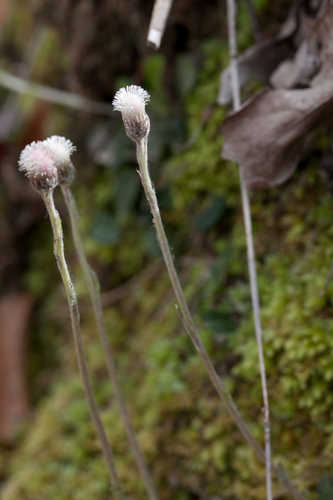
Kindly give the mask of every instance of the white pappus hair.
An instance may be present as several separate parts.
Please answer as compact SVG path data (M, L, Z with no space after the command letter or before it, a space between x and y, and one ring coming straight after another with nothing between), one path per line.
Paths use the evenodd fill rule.
M42 141L43 143L49 150L55 162L56 166L61 166L70 162L70 158L72 153L77 149L70 140L62 136L54 135Z
M34 141L23 149L20 155L19 162L19 171L23 172L34 187L38 190L43 190L54 189L58 183L58 172L54 161L48 150L41 141Z
M118 90L115 95L112 103L115 111L119 111L122 113L129 113L133 114L143 112L145 108L145 105L150 101L150 96L148 92L141 87L136 85L129 85Z

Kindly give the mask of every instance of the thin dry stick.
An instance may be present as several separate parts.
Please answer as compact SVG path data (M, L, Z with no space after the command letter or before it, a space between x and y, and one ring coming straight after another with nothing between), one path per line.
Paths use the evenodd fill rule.
M61 219L57 210L54 205L53 190L48 190L41 193L50 218L54 239L54 253L59 271L64 285L69 308L72 328L78 364L83 383L84 391L87 399L92 420L94 424L100 440L104 456L108 467L112 487L112 492L116 498L123 500L125 498L122 493L120 483L115 467L111 448L108 442L106 434L93 393L84 353L80 324L80 317L79 313L76 293L71 278L65 257L64 251L63 234Z
M223 382L217 373L213 364L205 348L202 343L185 298L183 290L174 264L169 245L160 214L157 198L151 180L148 167L148 141L147 136L137 142L137 157L139 168L139 173L144 191L151 211L158 240L172 286L176 297L180 312L183 325L204 364L211 381L230 415L237 425L240 431L250 446L255 452L258 458L265 463L265 454L257 440L253 437L246 423L241 416L236 405L231 396L225 387ZM280 466L273 466L272 469L280 481L293 498L297 500L305 500L303 495L299 492L289 480L284 471Z
M126 431L133 455L145 486L150 500L158 500L158 496L156 491L142 452L140 448L126 403L120 387L114 356L106 334L104 321L99 282L97 277L89 265L79 231L79 218L76 203L70 188L67 184L62 184L61 187L70 218L72 234L76 250L84 276L93 310L94 315L100 340L103 347L108 373L113 385L122 420Z
M155 2L152 15L148 33L147 41L153 45L157 49L159 48L164 32L169 13L173 2L173 0L155 0Z
M88 99L78 94L58 89L35 83L13 75L4 70L0 69L0 86L12 91L23 94L29 94L39 99L83 111L106 116L110 116L112 112L112 108L109 104Z
M246 236L249 276L256 337L257 342L264 409L265 458L266 474L266 484L267 500L272 500L272 479L271 474L272 462L271 453L270 418L269 403L265 365L262 328L260 314L260 308L254 247L249 196L242 166L240 166L239 170L242 202L243 214ZM230 57L231 78L234 110L238 111L241 107L240 90L238 74L237 60L236 17L235 0L227 0L228 30Z

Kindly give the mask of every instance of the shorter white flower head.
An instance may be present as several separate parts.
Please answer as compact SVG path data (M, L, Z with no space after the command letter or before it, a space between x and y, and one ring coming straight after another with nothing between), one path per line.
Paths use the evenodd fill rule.
M121 113L132 114L136 114L145 111L145 105L150 101L150 96L148 92L139 86L133 85L129 85L118 90L116 93L112 103L115 111L120 111Z
M19 162L19 171L22 171L26 176L34 188L39 191L52 190L58 185L58 172L53 158L48 150L41 141L34 141L23 149L20 155Z
M71 155L77 149L70 140L62 136L53 135L42 142L48 150L53 159L56 166L58 170L59 182L61 184L69 184L74 180L75 170L71 160Z
M115 111L119 111L121 112L126 132L129 138L136 142L137 142L149 135L150 127L150 121L145 109L145 105L150 101L150 94L141 87L135 85L131 85L119 89L115 95L112 103Z

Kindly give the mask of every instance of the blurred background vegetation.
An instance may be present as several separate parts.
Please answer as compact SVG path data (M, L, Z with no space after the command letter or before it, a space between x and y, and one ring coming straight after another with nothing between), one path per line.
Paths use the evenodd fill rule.
M141 444L163 500L265 499L264 471L222 407L180 322L154 235L150 214L139 185L133 144L126 137L118 114L107 116L72 109L13 92L1 86L0 73L1 279L0 323L3 337L7 315L22 318L13 334L25 347L14 360L22 389L20 409L15 413L9 389L3 388L0 432L2 443L0 456L1 498L5 500L86 500L107 498L108 476L82 392L74 356L65 299L53 257L50 227L40 199L16 170L18 154L26 143L55 134L68 136L79 148L74 158L78 174L73 188L79 204L82 231L90 261L101 280L109 338L117 355L121 378ZM219 129L228 110L216 105L220 72L228 63L224 2L179 0L175 2L160 51L156 54L145 42L153 2L136 0L117 2L110 0L2 0L0 11L0 68L22 78L72 92L109 104L117 87L129 83L139 83L151 93L150 165L164 220L189 301L200 328L201 336L219 372L227 378L228 386L255 436L263 442L260 377L252 322L237 166L221 159L222 138ZM332 158L331 131L327 126L316 132L316 147L310 151L292 178L280 188L255 192L252 198L271 410L273 455L284 464L297 485L310 489L311 499L328 500L333 498L333 335L333 284L332 171L326 166ZM83 282L75 258L67 222L64 218L67 249L79 294L84 335L96 393L115 454L120 476L130 499L146 498L129 450L107 376ZM286 16L287 1L255 0L257 15L266 35L274 34ZM240 51L253 44L252 25L245 2L239 2L238 33ZM15 374L10 366L2 378L11 382ZM247 97L258 87L252 83L244 92ZM276 483L276 498L287 498ZM64 214L61 197L56 200Z

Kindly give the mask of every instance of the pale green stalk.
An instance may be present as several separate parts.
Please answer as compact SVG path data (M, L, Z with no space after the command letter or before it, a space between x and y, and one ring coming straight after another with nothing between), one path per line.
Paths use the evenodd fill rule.
M168 241L160 214L157 198L151 180L148 167L148 138L147 137L137 142L137 157L139 168L139 173L145 194L149 204L152 215L157 237L173 289L177 300L183 325L186 331L193 343L220 398L226 407L231 417L235 422L243 436L250 446L254 451L259 459L265 463L265 453L261 446L251 433L246 423L241 416L236 405L217 372L201 340L197 329L195 325L184 294L173 260ZM304 500L304 496L296 490L294 486L289 480L280 466L273 466L272 469L280 481L295 500Z
M65 257L64 251L63 232L61 219L57 210L54 205L53 190L40 192L48 212L52 228L54 240L54 253L57 264L64 286L70 314L71 323L79 369L82 379L84 391L87 399L91 416L93 422L100 440L103 453L108 467L112 488L112 492L116 498L123 500L124 497L122 493L119 479L115 468L113 454L107 439L106 433L100 417L98 408L94 397L84 353L80 324L80 318L76 293L73 284Z
M251 215L251 209L248 190L242 166L240 166L239 171L242 203L243 215L246 237L248 265L254 322L258 353L264 410L264 428L265 450L266 488L267 500L272 500L273 496L271 471L272 467L271 439L270 420L270 412L266 373L263 342L263 335L261 321L259 294L257 281L257 277ZM228 30L230 57L231 79L233 98L233 106L235 111L239 111L241 107L240 87L238 75L237 54L236 21L236 9L234 0L227 0Z
M79 231L79 221L78 212L75 200L69 186L63 183L61 187L70 218L72 234L76 250L83 273L93 310L99 336L105 356L108 373L113 385L122 420L125 428L130 446L138 468L147 491L149 500L158 500L158 496L138 441L135 432L127 406L125 399L122 392L118 378L115 359L106 333L98 278L89 265Z

